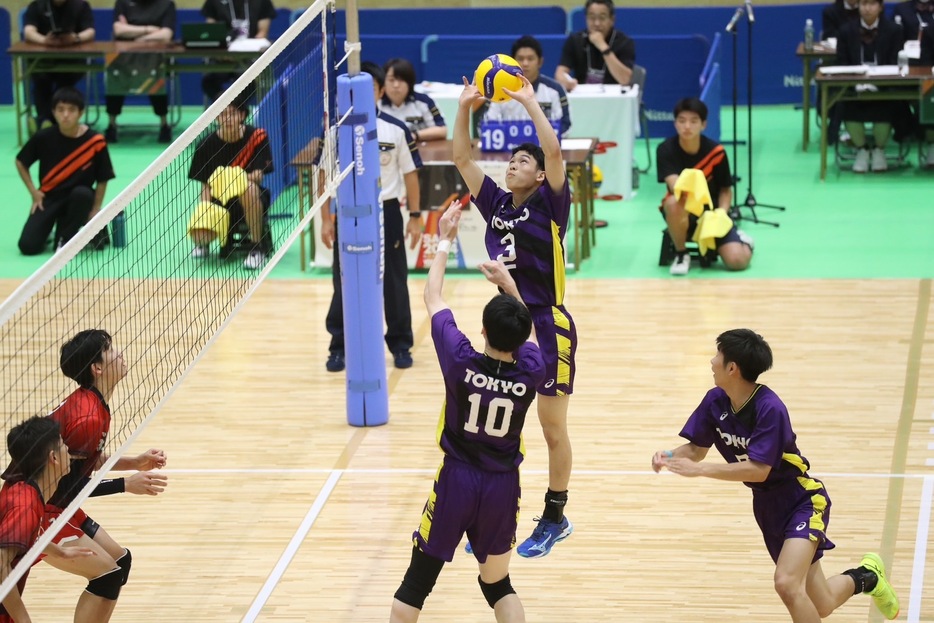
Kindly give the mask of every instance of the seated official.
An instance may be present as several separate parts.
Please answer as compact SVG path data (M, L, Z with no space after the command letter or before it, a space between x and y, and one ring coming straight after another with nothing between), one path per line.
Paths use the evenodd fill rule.
M16 168L31 197L30 212L18 243L20 251L25 255L36 255L42 253L54 228L54 249L58 248L75 236L85 223L98 212L102 205L108 181L115 177L105 138L80 121L86 105L82 94L73 88L65 87L57 90L52 99L52 109L56 126L40 130L26 142L16 157ZM38 160L40 187L35 186L28 170ZM106 239L106 228L95 240L101 246Z
M49 47L69 47L94 40L95 33L92 9L86 0L34 0L27 6L23 19L23 41ZM85 76L85 72L42 71L42 66L48 66L49 62L40 62L31 76L36 117L31 123L31 133L37 128L49 127L54 121L52 110L52 100L54 92L63 87L73 87ZM84 65L85 59L69 60L57 59L55 65L70 64Z
M240 221L245 221L249 231L251 249L243 264L246 269L255 270L263 265L272 249L271 238L266 229L265 216L270 204L271 192L262 185L264 175L273 171L273 159L268 136L265 130L246 124L249 108L246 94L241 94L219 114L217 131L208 136L195 148L188 178L202 183L200 201L189 223L188 233L195 246L192 252L192 258L203 259L208 255L211 242L216 239L220 242L222 258L230 253L231 233Z
M400 58L396 58L388 60L383 68L385 75L385 92L378 102L378 109L405 123L417 144L422 141L443 140L447 138L447 128L443 117L434 101L429 96L415 91L416 77L414 68L410 61Z
M208 23L224 23L231 32L232 39L248 38L269 39L272 20L276 18L276 11L271 0L205 0L200 12ZM204 74L202 81L202 90L211 102L215 101L229 84L241 75L235 72L212 72Z
M836 65L897 65L897 57L904 44L903 30L883 15L883 0L859 0L860 22L847 24L839 33L836 51ZM886 171L888 167L884 150L892 134L892 126L900 108L900 102L884 101L847 101L841 103L842 108L841 115L846 129L857 152L853 167L855 173L866 173L871 168L873 172ZM873 124L874 146L870 155L865 126L868 122Z
M688 212L686 204L688 193L676 198L676 184L684 169L699 169L707 184L701 191L709 194L712 202L711 209L719 208L726 212L731 209L733 180L726 152L720 144L702 134L706 127L708 112L707 106L696 97L679 100L674 109L676 136L667 139L658 146L656 157L658 182L666 184L667 192L659 208L668 226L668 233L675 247L676 255L670 269L671 275L686 275L690 268L690 258L686 246L687 240L693 237L699 221L699 217ZM753 250L752 238L734 226L729 226L728 230L715 240L716 251L728 269L743 270L749 265Z
M930 0L908 0L894 5L892 16L893 21L901 22L906 40L915 41L920 39L922 30L930 30L934 25L934 2Z
M555 73L555 78L569 93L580 83L593 84L614 84L627 85L631 83L636 54L634 41L621 31L615 29L615 8L612 0L587 0L585 4L587 30L569 35L563 47L560 61Z
M535 90L536 98L546 116L550 121L559 123L560 133L563 137L570 130L571 122L566 91L556 80L540 74L544 59L540 42L530 35L525 35L514 42L511 49L511 55L519 64L526 78L528 78ZM501 103L486 102L477 112L477 117L487 121L526 120L530 119L524 105L511 99Z
M117 0L115 5L113 31L116 40L169 42L173 39L176 22L176 8L173 0ZM117 117L121 114L126 95L107 95L105 99L109 122L104 134L109 144L116 143L118 139ZM168 97L165 93L148 95L154 113L160 118L159 143L171 143L171 129L167 121L168 111ZM146 60L152 55L143 55L141 60ZM125 55L139 59L142 55Z
M859 13L859 0L835 0L832 4L825 7L822 12L822 26L820 36L823 41L832 38L838 38L840 30L847 24L853 22L858 23L860 18Z
M934 27L929 27L925 29L921 44L920 66L934 66ZM934 167L934 125L926 125L924 128L924 139L926 143L927 152L927 156L923 166L930 167Z

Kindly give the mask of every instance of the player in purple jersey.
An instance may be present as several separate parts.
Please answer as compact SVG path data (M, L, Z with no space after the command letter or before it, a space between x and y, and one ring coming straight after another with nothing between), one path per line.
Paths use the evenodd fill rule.
M521 90L506 93L524 106L535 126L540 146L527 142L515 148L506 173L507 191L500 188L484 173L472 158L468 124L471 109L483 98L478 89L465 78L454 128L453 159L487 225L485 240L490 259L502 261L508 268L532 316L546 368L544 380L538 387L538 414L549 452L549 485L545 497L545 508L532 535L517 547L518 554L526 558L546 556L554 545L571 534L573 526L564 515L572 464L572 451L567 428L569 397L573 390L577 339L575 323L563 305L565 285L564 239L570 212L570 194L559 140L537 101L531 83L523 76Z
M709 391L679 434L689 442L675 449L656 452L651 462L656 473L664 466L674 473L689 477L703 476L720 480L741 481L753 491L753 511L770 555L775 563L774 586L795 623L818 623L857 593L869 593L880 611L890 620L898 616L898 598L886 578L883 562L878 555L870 553L863 557L860 566L826 579L820 561L825 551L835 547L826 534L830 516L831 501L822 482L808 475L809 464L799 451L786 406L771 389L757 382L758 376L772 367L772 352L766 341L748 328L723 332L717 339L717 352L711 361L715 387ZM702 462L713 444L726 461L727 465Z
M522 302L509 271L499 262L486 262L481 268L489 280L504 290L487 304L483 312L484 352L474 350L469 339L457 328L452 312L442 297L442 286L451 243L455 239L461 207L455 202L439 222L441 240L429 272L424 298L431 319L432 335L444 380L445 400L441 413L442 425L438 438L444 457L414 537L411 560L403 580L395 594L390 617L390 623L415 623L446 561L450 561L466 531L479 565L479 585L498 622L521 623L525 621L524 609L509 580L509 560L515 541L520 495L518 467L523 458L522 428L537 387L544 374L544 363L535 339L531 315Z

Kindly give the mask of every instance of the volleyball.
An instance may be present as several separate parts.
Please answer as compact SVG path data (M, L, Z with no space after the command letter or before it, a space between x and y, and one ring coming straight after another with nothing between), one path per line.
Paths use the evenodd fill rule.
M522 71L516 60L506 54L495 54L481 61L475 73L474 82L481 94L486 98L494 102L504 102L512 98L503 92L504 88L517 92L522 86L522 82L520 78Z

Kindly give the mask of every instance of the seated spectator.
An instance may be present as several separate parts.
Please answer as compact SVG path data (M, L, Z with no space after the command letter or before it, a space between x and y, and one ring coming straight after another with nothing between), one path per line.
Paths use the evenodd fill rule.
M205 0L200 12L208 23L225 23L231 32L232 39L248 38L269 39L272 20L276 18L276 11L271 0ZM217 99L227 86L239 76L237 72L224 73L213 72L204 74L202 81L202 91L212 102Z
M34 0L27 6L23 20L23 41L49 47L67 47L94 40L95 34L92 9L86 0ZM75 86L84 76L84 72L69 72L41 71L44 63L40 62L32 75L33 97L36 110L36 118L30 122L31 133L35 133L35 129L48 127L54 123L52 96L59 88ZM86 62L83 58L67 62L82 65ZM67 61L60 59L54 62L60 65Z
M921 39L921 31L934 28L934 2L930 0L908 0L895 5L892 16L895 22L901 21L904 32L905 40L917 41Z
M173 0L117 0L114 10L114 21L113 30L115 39L121 40L169 42L173 40L176 21L176 8ZM107 95L105 99L109 123L104 135L108 143L116 143L118 139L117 117L121 114L126 95ZM164 94L154 94L148 96L154 112L160 118L159 143L171 143L171 129L168 124L168 96ZM139 55L127 55L135 58Z
M525 35L514 42L510 54L520 65L524 74L532 84L536 94L536 98L549 121L559 121L562 136L570 130L571 122L566 91L557 81L540 73L544 60L540 41L529 35ZM497 121L521 119L531 119L523 105L513 99L502 103L494 103L486 102L477 113L477 117L492 121Z
M563 47L560 61L555 73L555 78L570 93L579 83L596 84L630 84L636 57L634 41L621 31L615 29L615 8L612 0L586 0L585 7L587 30L569 35Z
M188 232L195 246L191 257L200 259L207 257L211 242L216 239L220 241L222 257L230 252L230 232L242 220L246 221L252 247L243 265L246 269L254 270L262 266L272 249L266 230L265 216L271 201L271 192L262 185L264 175L273 171L272 153L266 130L246 124L249 109L246 91L239 95L219 114L217 131L207 136L195 149L188 178L202 183L200 201L189 223Z
M699 218L685 209L686 194L679 199L674 198L675 184L684 169L700 169L706 179L710 197L715 203L711 208L721 208L729 213L732 203L732 190L733 180L727 155L722 145L702 134L706 126L708 110L705 104L697 98L687 98L679 101L674 109L676 136L667 139L658 146L656 156L658 181L667 185L667 192L659 208L668 226L668 232L676 251L676 256L670 268L671 275L685 275L690 269L690 258L685 243L694 235ZM741 270L747 268L752 257L753 247L752 239L733 225L726 235L716 239L716 251L728 269Z
M57 126L40 130L28 140L16 157L16 168L32 199L29 215L18 243L20 251L25 255L36 255L42 253L54 226L54 249L58 248L76 235L83 225L98 212L103 202L108 181L115 177L105 138L80 121L86 105L82 94L74 88L65 87L57 90L52 99L52 111ZM35 161L39 162L39 187L34 186L29 170ZM94 239L99 248L107 241L106 228Z
M416 144L422 141L443 140L447 138L447 130L444 119L434 101L427 95L415 92L416 77L413 65L406 59L397 58L388 60L383 68L385 72L385 92L378 104L380 110L404 122L415 139Z
M897 65L897 56L904 43L904 35L902 29L883 16L883 0L859 0L860 21L847 24L840 30L836 51L836 65ZM871 167L873 172L881 172L888 169L884 149L892 134L892 125L898 113L899 103L887 101L847 101L842 103L841 116L852 143L857 150L853 171L857 173L866 173L870 167L870 154L866 136L865 124L871 122L873 126L874 146L871 155Z
M826 40L830 38L838 38L841 28L845 25L852 22L858 23L860 18L859 13L859 0L835 0L833 3L825 7L822 12L822 26L820 35L822 40Z
M921 48L920 65L925 66L934 66L934 27L924 28ZM924 139L927 144L927 156L924 166L929 167L934 167L934 125L926 125L924 128Z

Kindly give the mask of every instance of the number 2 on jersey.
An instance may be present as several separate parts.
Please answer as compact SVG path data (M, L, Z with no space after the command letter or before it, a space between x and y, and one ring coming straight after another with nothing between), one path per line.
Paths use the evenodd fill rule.
M513 409L513 403L511 399L499 397L492 399L487 407L481 405L481 394L474 393L469 396L470 410L467 420L464 425L465 431L476 434L480 432L479 423L481 411L486 411L484 431L488 435L496 437L503 437L508 433Z

